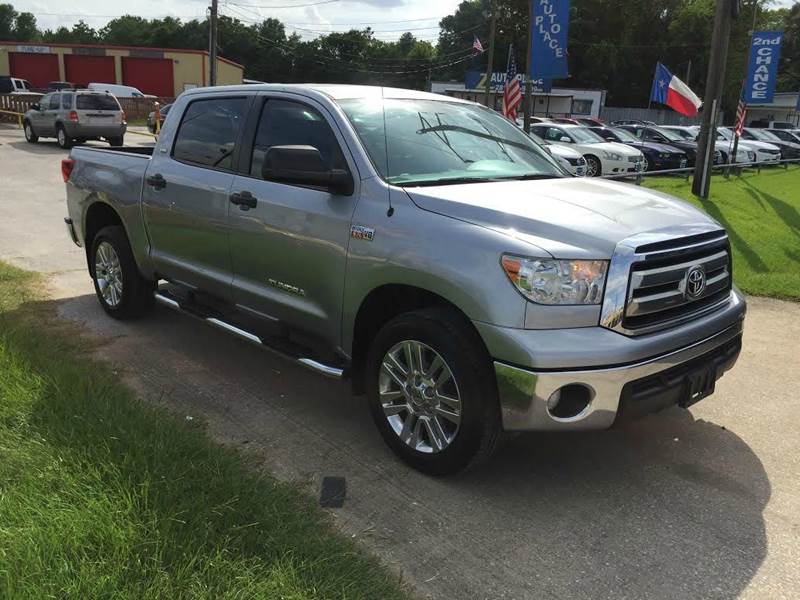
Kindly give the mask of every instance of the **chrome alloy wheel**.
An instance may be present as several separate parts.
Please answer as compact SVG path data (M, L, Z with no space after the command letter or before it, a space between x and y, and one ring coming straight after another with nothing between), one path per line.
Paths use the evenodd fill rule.
M66 135L64 130L62 126L60 129L59 127L57 134L57 138L59 145L64 146L66 143Z
M118 306L122 299L123 286L122 271L117 253L110 243L103 241L97 247L95 259L95 276L98 287L106 304L110 307L114 308Z
M407 340L395 344L383 357L378 381L380 402L384 413L391 427L404 443L417 451L430 454L440 452L448 447L457 435L461 420L462 403L457 383L450 368L441 356L429 346L415 340Z

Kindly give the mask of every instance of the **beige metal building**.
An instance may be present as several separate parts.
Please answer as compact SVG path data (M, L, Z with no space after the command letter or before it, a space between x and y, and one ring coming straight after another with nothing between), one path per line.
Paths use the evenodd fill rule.
M0 42L0 76L7 75L28 80L35 88L45 88L50 81L65 81L84 86L91 82L120 84L134 86L144 93L162 97L175 97L187 89L207 85L209 66L208 52L200 50L151 48L119 46ZM241 84L243 77L243 66L219 56L217 64L217 81L218 85Z

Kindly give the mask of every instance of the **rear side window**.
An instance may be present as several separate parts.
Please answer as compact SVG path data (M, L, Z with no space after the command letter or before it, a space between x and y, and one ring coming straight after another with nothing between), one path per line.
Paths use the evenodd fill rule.
M60 107L60 102L61 94L53 94L50 98L48 108L50 110L58 110Z
M78 94L76 102L76 108L84 110L110 110L117 111L121 110L116 98L110 95L104 94Z
M247 102L247 98L215 98L206 100L198 100L191 103L185 112L177 133L172 155L174 159L191 164L226 170L232 170L232 158L238 133L244 118Z
M62 101L61 103L62 109L71 109L73 104L73 100L74 94L62 94Z
M329 169L339 168L346 169L347 165L341 151L337 140L330 126L320 113L309 106L295 102L279 100L268 100L264 106L258 127L254 145L250 171L251 176L261 178L264 159L268 150L273 146L296 145L314 146L320 152L324 165Z

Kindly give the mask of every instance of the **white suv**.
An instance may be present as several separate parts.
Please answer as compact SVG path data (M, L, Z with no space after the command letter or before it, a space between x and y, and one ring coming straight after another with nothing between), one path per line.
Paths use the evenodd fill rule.
M555 145L564 145L580 152L587 161L587 176L593 177L603 175L641 172L644 164L644 156L640 151L627 145L614 142L608 142L584 126L554 123L532 125L531 131L546 141Z

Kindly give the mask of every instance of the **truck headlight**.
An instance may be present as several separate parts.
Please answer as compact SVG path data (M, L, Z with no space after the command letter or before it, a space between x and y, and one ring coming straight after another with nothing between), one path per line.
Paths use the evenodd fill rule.
M509 279L521 294L535 303L552 305L557 304L568 305L601 304L608 265L606 260L564 260L528 258L511 255L502 255L501 264Z
M615 153L606 151L602 151L603 157L608 160L618 161L622 161L623 159L622 155Z

